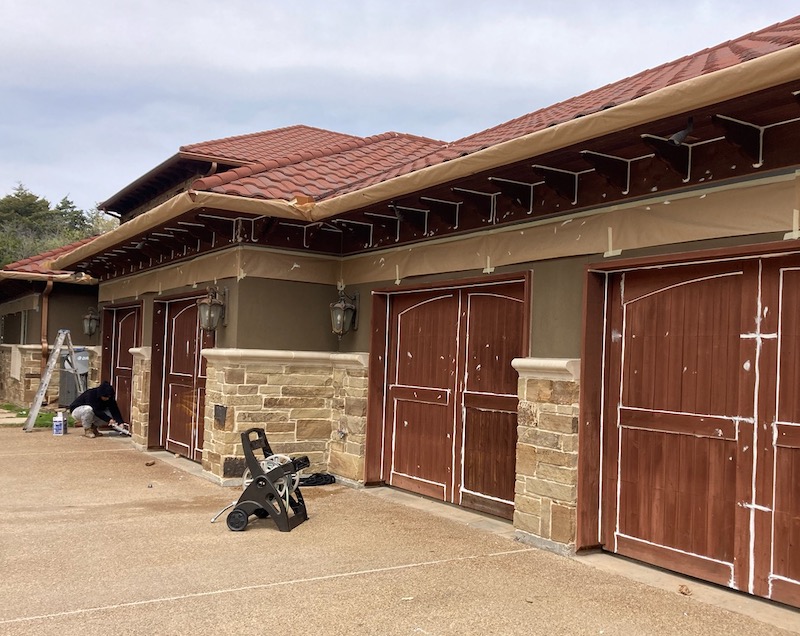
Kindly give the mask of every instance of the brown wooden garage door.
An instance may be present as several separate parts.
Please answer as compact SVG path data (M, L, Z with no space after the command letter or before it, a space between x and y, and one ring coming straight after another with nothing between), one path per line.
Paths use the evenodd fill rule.
M201 349L214 347L214 333L201 330L198 323L197 296L156 303L156 316L161 325L157 332L164 331L164 343L161 375L162 379L159 436L159 444L170 451L195 461L201 461L204 439L204 418L206 371L206 360L200 354Z
M128 307L105 308L104 312L105 322L103 348L103 379L108 379L115 388L117 402L123 416L130 423L132 401L133 359L129 349L139 347L141 343L140 305Z
M446 501L509 518L513 515L517 413L517 377L510 360L526 355L527 317L524 279L487 285L448 287L392 295L389 306L387 349L388 366L384 420L384 473L389 484Z
M609 275L604 403L601 537L606 549L748 592L800 606L800 311L800 257L780 257L655 268Z

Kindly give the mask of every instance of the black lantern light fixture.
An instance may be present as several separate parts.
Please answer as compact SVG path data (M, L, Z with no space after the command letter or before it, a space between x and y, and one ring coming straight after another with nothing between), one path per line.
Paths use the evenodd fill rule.
M94 307L89 307L88 312L83 318L83 333L88 336L93 336L97 331L99 324L99 317Z
M339 298L335 303L330 303L330 309L332 332L341 340L342 336L351 330L357 330L358 326L358 315L359 293L356 291L353 296L347 295L344 290L344 285L338 284Z
M201 329L208 331L213 331L217 329L221 322L224 324L225 310L225 298L226 294L224 288L221 293L216 286L207 287L207 296L197 300L199 322Z

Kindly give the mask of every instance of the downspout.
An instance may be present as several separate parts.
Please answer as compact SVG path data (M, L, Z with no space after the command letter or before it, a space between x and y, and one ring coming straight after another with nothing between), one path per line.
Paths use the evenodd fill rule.
M47 363L49 346L48 341L48 328L47 328L49 309L49 297L52 291L53 285L53 280L51 276L47 281L45 289L42 295L42 305L41 318L40 335L42 351L40 370L40 377L43 377Z

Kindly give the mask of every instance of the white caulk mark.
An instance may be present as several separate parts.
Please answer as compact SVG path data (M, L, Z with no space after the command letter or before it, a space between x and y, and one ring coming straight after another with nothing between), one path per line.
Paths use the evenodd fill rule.
M751 367L751 362L752 361L748 360L744 363L743 367L745 371L750 371Z

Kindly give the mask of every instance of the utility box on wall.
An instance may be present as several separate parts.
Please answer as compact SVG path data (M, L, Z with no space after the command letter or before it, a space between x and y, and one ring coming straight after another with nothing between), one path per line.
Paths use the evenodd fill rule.
M82 377L82 386L87 386L88 375L89 371L89 351L79 347L75 349L75 369L73 369L68 352L62 352L61 359L59 382L59 397L58 402L59 406L69 406L76 398L79 394L78 389L78 376Z

